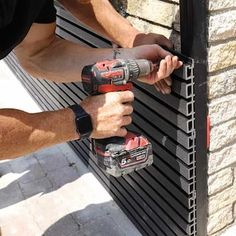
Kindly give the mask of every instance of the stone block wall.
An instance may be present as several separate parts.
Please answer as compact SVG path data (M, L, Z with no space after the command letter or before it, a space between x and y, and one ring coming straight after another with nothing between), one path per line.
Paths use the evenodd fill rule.
M147 33L151 32L161 34L172 40L175 44L175 48L179 50L180 48L180 37L179 30L180 32L179 21L179 0L175 0L171 1L167 0L110 0L118 11L123 15L138 29L143 32Z
M208 158L208 172L209 176L208 183L209 207L208 229L208 235L212 235L216 236L220 235L231 226L235 223L236 213L235 209L236 197L236 183L235 179L236 175L236 89L236 0L209 0L209 16L208 20L209 26L209 30L208 39L209 43L208 54L208 64L209 76L208 80L209 108L209 114L211 121L211 131L210 133L211 141Z

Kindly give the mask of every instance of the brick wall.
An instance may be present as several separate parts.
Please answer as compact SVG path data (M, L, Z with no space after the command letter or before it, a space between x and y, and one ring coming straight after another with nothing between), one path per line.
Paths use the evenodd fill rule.
M208 160L208 169L209 177L208 181L209 207L208 230L208 235L221 235L223 231L233 224L235 224L235 220L236 184L235 180L236 172L235 168L236 164L236 39L236 0L209 0L209 51L208 57L209 69L208 87L209 101L209 113L211 120L211 142Z

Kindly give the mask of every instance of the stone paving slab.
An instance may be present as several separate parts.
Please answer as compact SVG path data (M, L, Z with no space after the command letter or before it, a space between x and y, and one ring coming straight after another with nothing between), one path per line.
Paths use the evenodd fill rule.
M68 144L60 144L14 160L10 160L0 161L0 225L2 232L2 236L101 236L142 236L95 177L82 162L69 146ZM8 107L20 109L30 112L39 112L40 108L35 103L30 96L3 61L0 61L0 108L4 108Z

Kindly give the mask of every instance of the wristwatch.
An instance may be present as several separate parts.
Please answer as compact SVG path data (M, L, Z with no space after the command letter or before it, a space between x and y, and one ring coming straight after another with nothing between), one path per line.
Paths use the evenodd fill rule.
M74 104L76 105L72 105L68 107L73 111L75 115L75 119L76 129L77 133L80 135L80 139L87 138L91 135L93 129L91 117L79 104Z

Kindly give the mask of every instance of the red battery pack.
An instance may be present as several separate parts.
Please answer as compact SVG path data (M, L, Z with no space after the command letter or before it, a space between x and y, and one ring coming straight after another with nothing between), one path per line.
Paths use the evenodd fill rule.
M97 158L97 164L108 173L114 177L118 177L143 168L153 164L152 146L150 142L146 138L140 134L133 132L129 131L125 137L115 137L104 139L97 140L93 140L92 144L92 148L93 152Z

